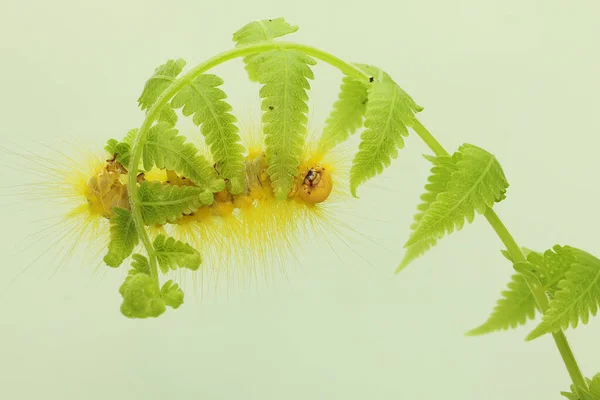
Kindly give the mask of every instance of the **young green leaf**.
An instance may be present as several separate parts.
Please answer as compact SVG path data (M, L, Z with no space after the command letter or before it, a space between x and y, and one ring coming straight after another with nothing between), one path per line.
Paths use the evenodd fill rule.
M247 24L234 33L233 37L233 41L237 43L237 46L247 45L272 40L297 31L299 26L289 24L284 18L280 17L278 18L253 21Z
M143 181L139 187L140 205L143 219L145 224L149 225L173 223L184 215L197 211L204 204L208 204L208 200L212 201L212 193L207 197L204 189L193 186L180 186L165 184L154 181Z
M226 95L218 86L223 84L222 79L215 75L203 74L198 77L175 96L172 101L172 106L177 109L183 107L183 115L188 116L194 114L193 121L196 125L199 125L213 156L217 169L222 177L229 181L229 191L234 194L241 193L245 188L245 169L244 156L245 148L241 145L235 116L230 113L232 107L225 101Z
M592 395L594 400L600 400L600 372L593 377L593 379L587 379L590 394Z
M118 207L113 207L113 215L110 219L110 241L108 247L108 252L104 258L104 262L111 267L119 267L125 259L127 259L139 242L139 239L134 219L129 211Z
M501 167L495 157L486 151L473 145L465 144L460 147L458 152L452 157L458 169L452 173L445 191L437 194L436 198L423 214L418 225L404 247L409 247L423 241L438 239L463 227L465 220L472 222L476 212L484 213L487 207L492 207L494 203L503 199L508 185Z
M178 267L183 268L187 268L191 270L197 270L201 263L201 256L199 252L188 244L180 241L178 241L171 237L168 238L161 234L156 237L153 245L161 271L166 274L170 269L174 270Z
M186 63L182 58L175 60L169 60L164 64L156 68L154 73L146 83L143 91L138 100L138 104L143 111L149 108L155 103L158 98L171 84L181 72Z
M513 269L517 272L522 276L529 282L534 284L538 286L543 286L543 281L544 277L543 272L539 267L529 262L518 262L513 264Z
M224 181L218 177L217 173L210 163L203 156L199 155L195 146L190 143L185 143L185 137L177 135L178 131L165 122L159 122L150 129L143 151L143 164L146 171L150 170L154 166L163 169L167 169L172 170L189 179L198 186L206 190L207 194L220 191L224 189L225 185Z
M366 129L362 132L359 150L353 159L350 175L350 190L355 197L358 186L380 173L391 164L391 160L397 158L398 150L404 147L403 137L408 136L407 126L411 126L414 121L415 113L421 111L422 107L418 106L407 93L402 90L386 73L379 69L371 66L357 65L365 70L377 73L369 87L365 115L364 125Z
M502 255L509 261L512 263L514 263L514 260L512 256L508 250L503 249L501 250L500 250Z
M530 252L527 256L528 262L536 266L539 271L539 280L540 284L549 295L553 298L558 288L558 283L565 278L566 272L570 270L571 266L576 260L575 253L571 251L568 247L554 246L552 250L548 250L543 253Z
M586 378L587 388L578 387L576 391L574 384L570 386L570 392L560 392L563 396L570 400L600 400L600 374L596 374L592 379Z
M115 150L116 146L119 142L118 140L112 138L108 140L104 148L107 153L112 156L115 154Z
M486 322L480 326L468 332L467 335L472 336L490 333L494 331L507 330L525 324L527 320L535 318L536 308L536 301L524 277L519 274L514 274L508 286L508 290L502 292L502 298L498 300L497 305Z
M116 156L116 161L117 161L126 168L129 166L130 159L131 155L131 148L129 144L124 142L120 142L115 145L114 149L114 153Z
M150 269L148 260L145 256L138 254L133 254L132 256L132 260L131 264L132 268L133 268L139 272L142 273L150 275Z
M182 305L184 301L184 295L183 291L179 288L178 284L175 284L171 279L162 286L161 291L161 296L167 306L169 306L175 309Z
M532 340L547 333L553 332L570 327L576 328L579 323L587 324L590 315L595 316L600 302L600 260L586 252L569 246L562 248L574 256L574 261L569 269L565 274L565 278L558 283L558 289L549 303L549 307L544 316L541 323L528 335L527 340Z
M158 122L165 122L174 127L176 125L178 118L176 113L173 109L172 103L169 103L162 109L158 117Z
M254 21L247 24L234 33L233 40L238 48L239 47L267 41L268 42L272 41L277 38L298 31L298 26L290 24L282 18L274 18L276 19L260 20ZM259 78L257 70L258 64L255 59L258 55L255 54L244 57L244 61L250 80L258 82Z
M436 199L439 194L446 191L452 175L458 168L454 159L449 156L431 157L433 156L425 156L434 166L430 169L431 174L428 178L428 182L425 186L425 193L420 196L422 203L417 206L418 213L414 216L414 221L410 228L414 231L417 228L424 215ZM396 271L397 274L413 261L434 246L437 242L437 238L432 237L415 243L407 248L404 256Z
M500 250L502 254L506 259L512 263L514 263L513 257L512 256L508 250L503 249L501 250ZM521 251L527 258L529 254L533 252L534 251L525 247L521 247Z
M267 170L277 199L282 200L287 197L292 188L303 149L306 130L308 107L307 102L308 98L307 91L310 87L308 80L315 78L310 66L317 64L312 58L296 50L279 49L245 57L246 68L251 79L257 81L263 85L260 90L263 129L265 136ZM281 19L267 21L256 21L245 26L234 34L234 40L240 46L265 41L270 41L274 38L298 29L291 26Z
M356 132L356 130L362 127L368 99L368 90L367 85L349 76L345 76L340 87L340 92L338 95L338 99L334 104L333 109L327 120L320 139L319 146L321 150L325 152L348 139L348 137Z
M116 153L118 157L119 155L117 148L119 144L126 144L130 147L132 146L139 129L135 128L128 131L125 137L120 141L113 139L109 139L106 144L104 148L110 156L114 156ZM119 158L116 159L119 160Z
M150 276L135 269L132 269L119 290L123 298L121 309L122 314L129 318L140 318L157 317L166 311L165 302L161 296L161 292L157 281L151 278Z

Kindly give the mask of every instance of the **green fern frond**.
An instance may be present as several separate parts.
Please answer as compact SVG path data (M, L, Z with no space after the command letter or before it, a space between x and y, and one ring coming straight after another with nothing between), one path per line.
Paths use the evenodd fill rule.
M155 238L153 245L161 271L166 274L170 269L174 270L178 268L186 268L192 270L197 270L201 263L201 256L199 252L188 244L177 240L171 237L167 237L161 234Z
M137 233L135 222L131 214L128 210L114 206L113 211L113 215L110 219L110 239L108 247L108 252L104 258L104 262L111 267L119 267L125 259L129 257L139 242L138 231Z
M593 397L591 397L595 400L600 400L600 373L597 373L591 380L587 379L588 382L589 392Z
M126 135L121 141L114 139L109 139L106 144L104 148L110 156L114 156L117 152L117 146L121 143L125 143L132 146L139 129L135 128L128 131Z
M244 46L267 41L272 41L277 38L298 31L298 26L289 24L284 18L259 20L248 23L233 34L233 40L236 44L236 47ZM258 70L257 72L258 64L256 58L258 55L255 54L244 57L244 61L250 80L255 82L259 82Z
M480 335L490 333L496 331L507 330L525 324L527 320L535 318L536 308L536 301L524 277L519 274L514 274L508 286L508 290L502 292L502 298L498 300L497 304L492 313L486 322L480 326L468 332L467 335L472 336Z
M397 158L398 150L404 147L404 137L408 136L407 126L411 126L415 118L414 114L422 110L407 93L402 90L384 71L374 67L356 64L362 69L370 73L375 72L372 82L368 90L368 98L366 106L364 125L366 129L362 132L359 150L354 158L350 173L350 190L355 197L358 186L380 173L391 164L391 160Z
M149 132L143 151L143 164L146 171L150 170L154 166L163 169L167 169L172 170L189 179L199 187L205 189L207 198L209 194L223 190L225 186L224 180L218 177L217 173L211 164L203 156L199 155L195 146L190 143L185 143L185 137L177 135L178 131L172 128L168 123L160 122L152 127ZM203 200L208 204L213 201Z
M133 254L132 257L131 267L138 271L139 272L150 275L150 268L148 259L144 256L140 254Z
M140 205L143 219L145 224L149 225L173 223L184 215L197 211L204 204L210 204L207 202L213 200L212 193L207 194L205 190L201 188L193 186L180 186L164 184L154 181L143 181L139 187Z
M176 113L173 108L177 108L172 106L172 102L168 104L162 108L158 117L158 122L165 122L174 127L176 125L178 118Z
M140 318L157 317L164 313L166 309L164 301L161 296L161 292L159 288L158 281L154 279L146 273L141 272L136 269L131 269L119 290L123 299L121 306L121 313L128 318Z
M320 149L325 152L348 139L348 137L356 132L363 124L363 120L366 110L368 98L368 90L367 85L349 76L345 76L342 80L338 96L338 100L334 103L333 109L326 121L319 143Z
M216 75L208 74L202 74L179 92L173 99L171 103L174 109L183 108L182 113L186 116L194 114L193 121L196 125L199 125L213 156L217 169L222 177L228 180L231 193L236 194L241 193L245 188L245 170L244 155L245 149L240 143L240 137L238 133L238 128L235 124L237 118L229 112L233 109L224 99L228 96L217 86L223 85L223 80Z
M280 17L278 18L252 21L241 28L233 34L233 41L237 43L238 46L247 45L272 40L297 31L299 26L289 24L284 18Z
M164 64L156 68L154 74L150 77L146 83L142 93L138 99L138 103L141 109L145 110L151 107L155 103L158 98L171 84L182 71L186 63L182 58L175 60L169 60Z
M542 271L539 266L536 265L529 262L518 262L513 264L513 269L526 279L530 283L534 284L541 287L543 286L543 280L544 276Z
M528 262L538 267L539 272L538 277L540 284L549 295L553 298L558 288L558 283L564 279L572 264L576 262L575 254L567 248L560 246L554 246L552 250L546 250L543 254L534 252L527 254Z
M576 328L579 323L587 324L590 316L596 315L600 301L600 260L586 252L566 245L563 249L573 255L574 261L569 269L565 274L565 278L558 283L558 289L549 303L549 307L544 316L541 323L527 336L527 340L532 340L547 333L553 332L570 327Z
M453 159L458 169L452 173L445 191L437 194L435 201L431 203L420 219L421 220L404 247L408 247L425 240L438 239L463 227L465 221L472 222L476 212L484 213L486 209L504 197L508 184L500 165L494 156L481 148L472 145L466 144L460 147L458 152L453 155Z
M251 79L257 81L263 85L260 90L263 130L265 137L267 170L277 199L282 200L286 198L292 188L303 149L306 130L308 107L307 103L308 99L307 90L311 88L308 79L315 79L310 66L317 64L312 58L296 50L280 48L270 51L245 57L246 68ZM240 46L265 41L270 41L277 37L295 31L298 27L293 27L282 19L256 21L245 26L234 34L234 40Z
M263 130L265 137L267 171L270 177L276 197L281 200L286 199L292 187L303 150L306 130L308 107L308 96L306 92L310 87L307 79L315 79L309 65L317 64L311 58L297 51L281 50L261 55L257 70L259 81L263 85L260 91L260 96L263 100L261 106L262 113Z
M438 156L440 157L425 156L433 165L430 171L431 173L425 186L425 193L420 196L422 203L417 206L417 213L414 217L414 221L410 228L414 231L418 227L420 222L427 211L437 198L438 195L446 191L452 175L458 168L454 159L450 156ZM400 272L414 260L422 255L431 248L437 244L437 237L430 237L415 243L407 248L403 258L395 273Z
M166 305L171 307L174 309L178 308L184 301L184 295L183 291L179 287L179 285L174 283L173 280L169 280L162 286L161 291L161 297L164 301Z
M576 390L575 385L570 385L570 392L560 392L563 396L570 400L600 400L600 374L596 374L592 379L586 378L586 381L588 388L584 388L578 387Z

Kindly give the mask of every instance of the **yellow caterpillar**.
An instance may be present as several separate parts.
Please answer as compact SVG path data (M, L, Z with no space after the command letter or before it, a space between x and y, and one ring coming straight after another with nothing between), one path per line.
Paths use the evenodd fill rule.
M266 279L278 271L284 274L288 265L298 261L298 251L315 242L330 242L337 237L343 240L350 234L347 222L340 219L340 212L348 215L350 197L348 186L350 159L347 148L343 146L325 152L319 148L318 134L308 134L294 186L285 201L275 199L268 174L264 154L264 136L258 124L249 124L239 132L244 145L248 150L244 161L246 170L245 189L242 193L234 195L225 190L215 194L213 204L205 205L173 222L149 227L149 231L153 238L162 233L187 243L198 249L204 260L198 272L205 284L248 282L251 278L261 276ZM18 169L29 172L32 178L23 194L27 199L37 199L47 208L51 199L55 217L42 227L37 239L48 243L41 252L50 254L44 261L54 267L67 263L69 257L80 249L86 253L84 259L97 265L99 269L106 268L100 262L109 241L109 223L114 207L130 209L127 187L128 171L114 156L105 152L84 151L73 146L73 152L55 150L52 155L44 156L31 153L16 154L23 162ZM160 185L195 186L190 180L171 170L154 168L147 172L138 174L137 181L155 182ZM201 153L210 158L210 152L201 140L195 140ZM200 138L197 133L191 133L190 138Z
M282 266L294 260L296 250L307 240L328 240L346 224L335 216L334 210L346 207L345 200L356 195L357 187L382 171L396 155L420 107L381 69L363 64L350 64L309 46L273 41L298 29L280 18L253 22L234 33L235 48L209 59L183 74L185 60L172 59L159 66L147 81L137 103L146 114L139 129L133 129L121 140L110 139L104 147L109 154L89 156L81 163L72 160L63 162L64 168L48 168L62 177L50 189L58 188L70 201L67 216L58 226L68 229L64 235L52 239L51 243L63 241L68 236L80 238L110 267L131 266L121 288L123 315L135 318L157 317L169 306L176 309L183 303L184 293L172 279L161 283L161 275L172 271L199 270L210 277L270 274L272 265ZM212 67L236 57L243 57L249 78L261 85L261 128L241 130L222 89L223 79L207 72ZM311 68L316 62L314 57L338 67L344 74L339 95L321 135L307 137L309 80L315 79ZM178 133L178 119L187 116L198 126L204 140L197 144L199 136L196 132L189 138ZM359 150L352 159L341 144L364 125Z

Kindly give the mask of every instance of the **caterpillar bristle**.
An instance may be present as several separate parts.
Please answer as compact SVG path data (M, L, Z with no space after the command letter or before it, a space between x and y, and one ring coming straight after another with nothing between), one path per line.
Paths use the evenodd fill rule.
M323 155L318 146L318 132L308 131L294 192L284 201L276 201L267 175L264 160L265 149L260 125L253 119L239 124L242 143L246 149L246 192L233 196L225 190L215 194L215 202L183 217L174 223L148 227L151 237L166 234L189 244L201 253L203 261L199 270L190 275L188 271L171 272L181 285L191 285L202 297L219 290L240 290L258 282L268 282L278 277L286 279L287 274L311 258L310 248L326 242L335 254L333 240L348 241L352 232L337 212L347 212L350 193L347 185L352 151L343 145ZM97 265L96 272L102 271L102 260L109 238L109 220L113 206L128 207L126 188L127 170L105 151L87 151L76 145L61 149L42 144L42 152L11 152L22 163L16 170L27 171L28 178L20 194L30 202L44 205L44 211L52 210L51 215L41 222L41 228L27 241L33 246L37 240L44 245L27 265L39 265L53 273L81 251L87 264ZM154 168L141 174L140 179L178 185L188 185L192 183L171 171ZM198 131L186 135L212 163L210 152ZM12 190L8 195L16 197L18 190Z

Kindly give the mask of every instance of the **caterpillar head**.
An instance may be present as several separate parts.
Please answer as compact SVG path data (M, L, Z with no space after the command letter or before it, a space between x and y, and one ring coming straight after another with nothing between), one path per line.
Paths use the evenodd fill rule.
M330 172L320 165L318 165L303 168L296 179L292 194L309 204L315 204L323 202L327 200L332 191L333 185L332 178Z

